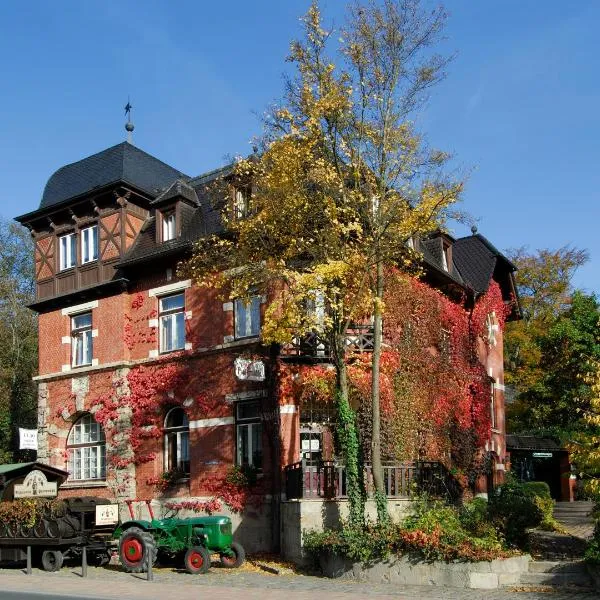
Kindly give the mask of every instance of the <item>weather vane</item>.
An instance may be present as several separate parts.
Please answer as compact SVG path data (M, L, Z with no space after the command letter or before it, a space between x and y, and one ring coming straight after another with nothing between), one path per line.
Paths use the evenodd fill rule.
M125 128L128 133L127 140L131 145L133 143L132 138L132 133L134 129L134 125L131 121L131 111L133 107L130 102L129 98L128 96L128 101L125 107L125 115L127 118L127 123L125 124Z

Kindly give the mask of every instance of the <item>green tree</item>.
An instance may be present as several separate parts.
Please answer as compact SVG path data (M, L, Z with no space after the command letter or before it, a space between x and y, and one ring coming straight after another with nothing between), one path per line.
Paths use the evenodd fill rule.
M24 458L25 454L18 450L17 430L18 426L33 428L37 427L37 399L32 378L37 369L37 321L34 313L25 306L34 300L33 253L31 238L28 232L17 224L0 222L0 462L7 462Z
M339 415L346 441L345 454L351 502L351 521L363 522L355 417L348 401L347 354L346 334L353 323L374 319L374 350L372 356L372 426L371 455L380 520L387 519L381 462L380 419L380 366L386 266L411 266L416 257L407 244L411 237L427 234L441 226L462 188L461 183L449 180L444 171L449 155L428 148L409 120L412 113L421 106L428 90L443 78L447 60L431 51L441 33L446 16L443 10L425 11L418 0L387 0L381 4L352 5L336 49L339 68L329 54L335 36L323 28L320 10L315 1L304 18L304 39L292 43L290 59L297 69L297 77L288 82L283 103L270 113L261 155L237 163L234 176L238 186L253 186L249 214L242 220L224 210L227 234L201 241L184 270L199 283L226 289L230 297L245 296L250 289L262 289L271 299L262 333L265 341L286 344L294 337L314 330L328 339L336 369ZM314 310L320 304L326 311Z
M553 365L543 362L543 345L550 328L570 307L573 293L572 280L575 273L588 259L587 251L565 246L556 250L542 249L530 254L524 247L508 251L509 257L518 269L516 279L523 320L508 322L505 333L505 382L515 388L518 400L507 408L508 422L510 431L522 431L533 427L544 428L545 424L541 422L536 425L532 420L536 411L529 405L547 383L548 369L553 372Z
M600 361L600 338L599 305L596 296L577 291L572 294L570 306L549 323L545 331L538 333L535 339L539 352L539 376L533 385L521 390L512 414L512 423L523 430L554 430L560 435L568 437L574 431L588 429L582 415L591 410L593 391L589 381L595 362Z

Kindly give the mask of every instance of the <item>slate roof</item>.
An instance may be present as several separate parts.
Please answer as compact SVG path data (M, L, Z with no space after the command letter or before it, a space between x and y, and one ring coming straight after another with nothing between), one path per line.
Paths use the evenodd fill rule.
M441 237L437 236L432 238L420 240L418 244L418 250L422 253L424 262L428 265L433 267L440 273L444 274L446 277L463 286L465 285L463 280L453 260L451 265L448 264L449 270L444 269L442 256L443 250L443 242Z
M119 267L125 268L136 265L151 259L173 255L191 248L194 242L203 237L219 232L223 229L219 210L214 207L209 197L208 187L211 182L230 173L233 166L228 165L187 181L184 185L192 191L196 199L196 207L182 205L182 213L181 235L173 240L156 244L156 225L154 217L150 217L144 225L134 244L119 263ZM164 194L168 194L176 182L165 190ZM161 194L154 202L160 203Z
M562 445L552 438L532 436L528 435L522 435L506 434L506 444L507 450L536 450L557 451L562 449Z
M90 192L94 189L121 182L129 184L154 197L162 190L176 179L184 178L189 179L186 175L127 142L123 142L77 162L61 167L51 176L46 185L38 211L45 209Z
M54 173L47 182L38 211L19 218L28 218L40 211L60 205L95 189L118 183L128 184L152 196L151 205L156 206L179 197L187 201L181 207L182 223L180 237L157 245L154 217L148 218L135 242L120 262L119 267L128 267L156 257L171 255L189 249L199 238L222 231L220 211L214 205L210 197L210 184L220 178L228 176L233 170L232 164L214 170L193 178L186 175L127 142L123 142L103 151L61 168ZM475 234L452 241L452 262L448 271L444 269L442 255L443 250L442 239L438 236L420 241L419 246L426 264L452 281L480 293L487 291L499 259L512 271L516 268L483 236Z
M150 202L151 205L156 206L179 197L188 200L193 205L198 205L199 203L198 197L194 188L181 179L178 179L169 186L169 187L158 195L155 199Z
M497 264L499 260L504 261L510 271L516 271L514 265L483 236L478 233L467 237L456 239L452 247L453 261L464 282L477 293L484 293L488 288Z

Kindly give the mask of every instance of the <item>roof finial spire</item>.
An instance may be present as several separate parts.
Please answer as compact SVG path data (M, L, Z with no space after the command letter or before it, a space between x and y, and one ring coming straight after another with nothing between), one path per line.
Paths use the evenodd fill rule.
M133 107L130 102L129 96L128 101L125 107L125 114L127 117L127 123L125 124L125 128L127 132L127 139L128 143L133 144L132 133L134 130L134 125L131 120L131 111Z

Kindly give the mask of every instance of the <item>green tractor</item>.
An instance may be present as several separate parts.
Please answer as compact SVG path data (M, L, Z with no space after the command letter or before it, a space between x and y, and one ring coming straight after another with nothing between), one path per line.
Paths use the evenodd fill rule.
M211 566L211 554L219 554L222 565L228 568L236 568L242 565L245 559L244 547L232 540L232 520L226 516L210 516L181 519L173 516L155 520L150 501L146 501L151 520L135 520L130 500L128 504L132 520L122 523L114 532L113 537L119 539L119 554L122 565L129 572L141 572L146 570L149 558L154 565L159 555L163 558L182 560L185 568L189 573L196 574L206 573Z

